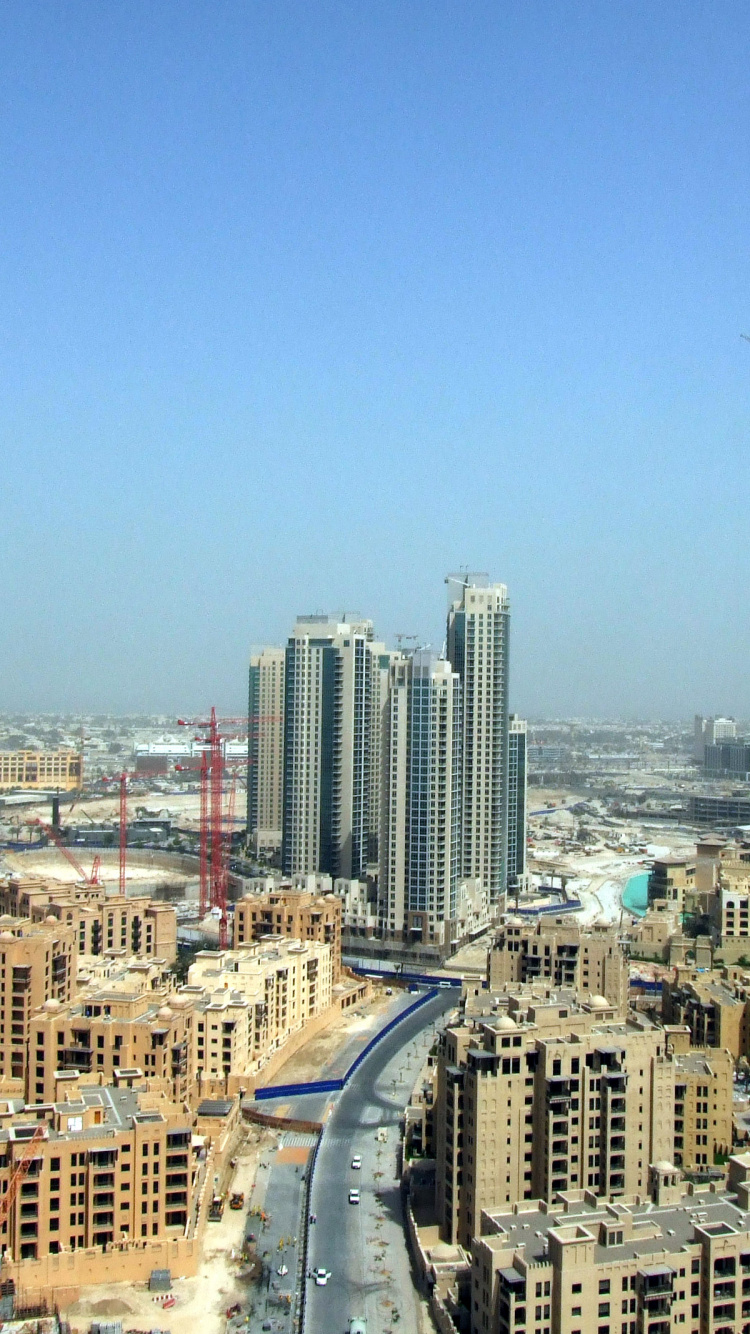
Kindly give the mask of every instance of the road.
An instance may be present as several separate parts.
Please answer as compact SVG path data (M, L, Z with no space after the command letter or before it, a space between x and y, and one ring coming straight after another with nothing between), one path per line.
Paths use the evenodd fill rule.
M296 1289L302 1227L301 1206L303 1180L315 1136L297 1132L284 1132L276 1142L268 1145L261 1156L261 1163L248 1203L250 1208L262 1209L268 1216L265 1225L257 1214L248 1213L245 1232L257 1237L257 1252L265 1266L265 1278L255 1293L248 1327L244 1322L245 1312L231 1326L229 1334L259 1334L269 1321L274 1334L292 1334L293 1306L289 1300ZM354 1035L321 1068L318 1078L335 1078L344 1074L363 1047L380 1028L413 1003L416 997L407 991L396 991L386 1010L377 1017L373 1026L368 1025ZM264 1112L313 1121L323 1121L340 1094L302 1094L265 1101L259 1105ZM395 1042L396 1048L409 1041L413 1032L425 1022L417 1010L417 1021L405 1020L382 1045ZM404 1084L398 1094L401 1109L409 1089ZM283 1264L289 1270L285 1276L275 1272Z
M440 1020L456 1003L456 994L446 989L401 1024L375 1047L334 1103L321 1141L313 1181L310 1207L317 1220L309 1232L308 1268L324 1267L333 1275L324 1288L308 1279L304 1334L345 1334L351 1316L366 1316L369 1334L383 1334L391 1328L412 1331L419 1329L417 1306L406 1245L397 1166L400 1139L399 1122L406 1099ZM347 1194L352 1187L360 1189L361 1204L349 1205ZM363 1157L360 1172L350 1167L353 1154ZM378 1129L385 1130L385 1142L378 1141Z

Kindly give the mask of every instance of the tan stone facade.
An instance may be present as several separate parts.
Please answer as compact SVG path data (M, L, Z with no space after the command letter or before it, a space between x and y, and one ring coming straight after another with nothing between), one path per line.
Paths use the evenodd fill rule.
M67 791L79 789L82 785L83 767L83 756L78 752L67 749L49 752L32 750L10 751L0 751L0 789L49 789Z
M235 908L233 945L235 949L268 936L279 936L304 942L316 941L330 946L334 983L338 982L341 974L341 899L333 893L319 895L283 886L259 895L250 894L238 901Z
M750 1169L747 1158L736 1158L730 1163L729 1193L715 1194L686 1187L670 1163L657 1164L650 1172L649 1192L614 1204L598 1202L589 1192L572 1193L549 1209L522 1202L515 1211L493 1210L482 1218L482 1235L477 1235L472 1245L471 1334L631 1334L739 1334L750 1315L750 1231L743 1216L748 1204L747 1176Z
M582 994L603 995L624 1016L628 1003L628 967L614 930L609 925L582 931L577 923L558 917L540 917L539 921L529 922L519 917L509 917L500 926L488 956L487 978L490 990L501 990L508 986L539 981L555 987L574 988Z
M697 1047L726 1048L735 1060L750 1053L750 975L745 971L731 968L702 972L688 966L676 968L674 978L664 978L662 986L662 1015L665 1025L686 1025L690 1031L692 1044Z
M121 949L134 956L161 958L173 963L177 954L176 913L173 905L150 899L110 895L101 887L91 886L68 887L48 881L12 877L0 881L0 912L41 921L50 916L75 928L79 954L96 955L110 949Z
M199 1088L222 1086L229 1091L238 1091L289 1038L332 1004L333 995L331 946L317 941L299 942L271 936L265 940L218 953L200 952L188 972L188 985L180 994L204 993L207 1012L196 1025L194 1036L194 1059Z
M550 997L546 1003L519 1004L498 1020L447 1028L440 1042L435 1120L437 1214L443 1240L469 1247L483 1208L526 1199L554 1199L559 1192L588 1189L598 1196L616 1197L646 1190L650 1162L673 1158L675 1143L676 1085L695 1087L681 1099L686 1123L698 1106L697 1087L714 1087L714 1075L694 1079L668 1050L665 1030L631 1020L623 1022L602 1001L597 1008ZM721 1088L722 1145L727 1107L731 1107L731 1066L723 1055L717 1058L715 1081ZM686 1156L697 1146L687 1135L682 1151ZM712 1107L720 1101L713 1092L705 1097Z
M31 1021L35 1011L46 1002L65 1003L75 992L77 944L73 929L53 921L38 924L6 918L0 921L0 1090L24 1096L26 1085Z

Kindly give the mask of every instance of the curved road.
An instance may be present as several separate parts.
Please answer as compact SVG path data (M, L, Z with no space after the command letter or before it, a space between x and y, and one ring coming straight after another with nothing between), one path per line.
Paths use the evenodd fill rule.
M345 1334L352 1316L365 1316L369 1334L381 1334L395 1323L404 1331L418 1328L416 1301L405 1238L397 1166L400 1137L399 1122L406 1100L429 1047L436 1024L456 1003L456 992L442 989L439 994L406 1020L376 1046L335 1101L321 1141L312 1186L310 1209L318 1220L309 1230L308 1269L322 1267L332 1272L327 1286L319 1287L308 1278L304 1334ZM347 1194L351 1188L359 1188L362 1203L350 1206ZM362 1171L350 1168L353 1154L362 1155Z

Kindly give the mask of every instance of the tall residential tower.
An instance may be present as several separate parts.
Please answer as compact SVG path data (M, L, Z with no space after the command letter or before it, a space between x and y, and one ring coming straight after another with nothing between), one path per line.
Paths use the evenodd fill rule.
M299 617L286 651L282 867L286 874L320 872L349 879L361 878L376 861L379 817L376 774L380 761L381 696L383 664L389 660L384 645L373 643L372 621L344 622L321 616Z
M283 649L264 648L259 655L251 657L249 675L247 811L248 832L258 853L278 853L281 847L282 823L285 653Z
M447 627L448 656L455 672L460 676L463 689L462 836L461 875L466 878L479 878L489 894L491 904L498 904L507 887L508 790L508 683L510 610L506 585L490 583L488 574L460 574L447 577L449 609Z
M457 894L460 875L461 794L461 682L449 663L424 650L392 662L383 754L383 820L380 844L380 898L383 937L411 944L448 945L457 910Z

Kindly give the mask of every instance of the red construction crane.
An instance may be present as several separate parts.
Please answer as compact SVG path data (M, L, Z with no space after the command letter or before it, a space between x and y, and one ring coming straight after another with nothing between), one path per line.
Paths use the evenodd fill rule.
M45 1124L38 1124L33 1135L29 1140L24 1142L19 1158L15 1161L7 1192L0 1199L0 1231L9 1218L10 1211L21 1184L28 1172L35 1155L35 1149L39 1142L45 1138L47 1128Z
M106 777L101 778L103 783L116 782L119 787L119 894L125 897L126 891L127 839L127 786L129 775L123 771L117 779Z
M281 721L281 717L254 715L250 718L218 718L214 707L207 721L178 719L178 725L194 728L205 735L195 739L204 743L201 760L200 869L200 915L202 921L209 909L218 909L220 949L226 948L228 933L227 908L228 864L236 791L236 773L229 791L229 810L225 821L224 808L225 774L227 769L226 742L234 738L249 736L249 721L254 727L260 724ZM229 759L229 769L255 762L246 757Z
M79 878L91 886L101 886L103 882L101 876L101 857L96 855L93 862L91 874L87 875L68 847L64 844L55 830L39 818L29 820L27 824L39 826L77 872Z
M214 707L208 720L190 720L178 719L178 725L193 727L207 734L201 764L201 816L200 847L201 877L200 896L201 918L208 908L218 910L220 949L227 948L227 864L223 809L225 742L238 732L247 735L247 718L218 718ZM232 729L231 733L226 733L226 728Z

